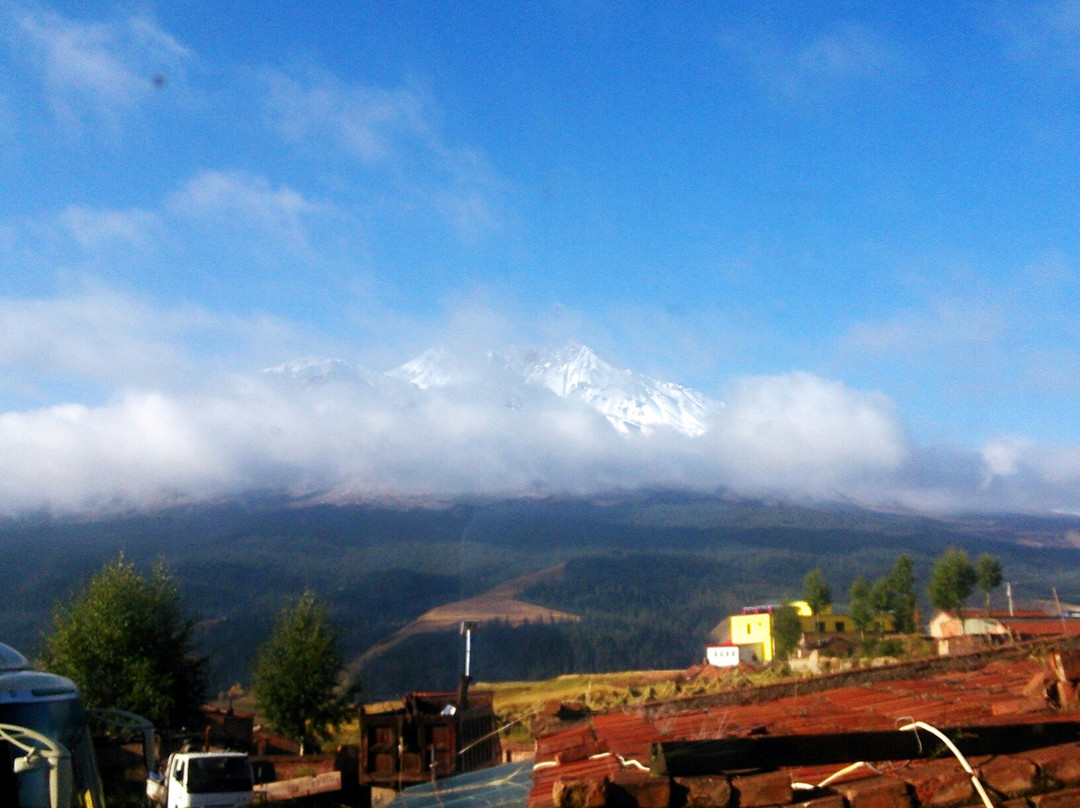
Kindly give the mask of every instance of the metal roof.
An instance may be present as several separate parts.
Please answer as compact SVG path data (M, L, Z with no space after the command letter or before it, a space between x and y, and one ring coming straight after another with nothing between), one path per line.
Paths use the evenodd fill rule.
M595 716L538 738L535 768L528 804L531 808L553 807L555 783L605 783L621 778L647 778L652 744L671 741L814 735L893 730L917 720L941 728L981 727L1035 725L1077 721L1077 707L1063 710L1046 699L1049 667L1022 645L998 653L988 652L955 662L930 660L879 671L866 671L809 681L797 681L762 693L753 688L717 696L712 704L707 697L644 706ZM942 782L952 782L951 772L959 771L965 784L968 779L955 760L935 761L884 761L877 771L892 771L906 783L904 794L916 794L914 805L934 803L935 776ZM791 766L785 768L793 779L816 784L841 766ZM1071 743L1055 754L1076 759L1080 785L1080 744ZM881 776L866 768L846 776L847 782ZM999 759L1017 761L1031 756L999 755ZM1055 738L1044 743L1060 744L1060 733ZM1079 647L1075 639L1059 641Z

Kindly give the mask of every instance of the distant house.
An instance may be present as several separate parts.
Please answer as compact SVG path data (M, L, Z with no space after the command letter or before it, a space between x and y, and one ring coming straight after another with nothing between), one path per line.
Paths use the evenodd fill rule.
M741 614L729 616L728 620L730 627L730 642L748 649L759 660L764 663L771 662L775 654L775 645L773 637L773 612L780 608L780 604L764 604L744 608Z
M1050 615L1043 611L1030 610L1009 612L992 611L990 616L973 611L970 616L963 617L951 612L939 611L931 620L928 627L930 636L936 640L939 655L946 655L973 650L987 645L1045 637L1080 633L1080 620L1063 613L1059 615Z
M827 634L842 633L852 630L853 625L849 616L842 614L834 614L831 606L826 606L818 613L813 613L807 603L805 614L800 610L800 620L804 633L811 633L815 632Z
M710 649L714 658L725 660L725 664L738 664L730 647L738 646L741 661L771 662L775 656L774 625L773 618L775 611L781 608L781 604L762 604L744 607L740 614L728 616L713 632L714 644L706 646L706 659L712 664ZM806 601L792 601L788 605L794 608L800 620L803 635L826 636L839 636L852 632L855 628L850 616L832 611L831 607L826 607L816 615ZM882 615L877 618L881 631L891 631L893 627L892 615Z
M939 610L930 621L928 627L930 636L935 639L943 639L967 635L1003 635L1008 633L1006 625L1012 623L1034 621L1038 623L1052 619L1057 620L1060 627L1060 618L1041 610L991 611L988 617L983 611L969 610L961 621L959 613Z
M735 667L742 662L758 665L761 661L756 652L754 646L746 645L737 645L730 642L722 644L706 645L706 662L710 665L717 667Z

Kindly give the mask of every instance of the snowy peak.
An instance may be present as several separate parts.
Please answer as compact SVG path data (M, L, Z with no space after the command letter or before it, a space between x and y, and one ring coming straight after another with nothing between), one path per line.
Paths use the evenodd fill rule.
M722 405L698 392L674 383L659 381L626 369L619 369L601 359L585 345L571 343L563 347L544 352L528 352L519 359L518 369L527 383L545 386L560 396L580 399L604 415L615 428L624 433L638 431L648 433L660 429L672 429L683 434L697 436L708 431L711 418Z
M471 364L446 349L433 349L387 374L408 381L420 389L474 384L496 375L513 377L519 383L546 388L559 397L579 400L601 413L619 431L624 433L672 430L687 435L696 436L708 431L712 417L722 405L695 391L677 384L655 380L627 369L620 369L604 361L585 345L573 342L559 348L542 350L506 351L488 354L486 364Z
M578 401L603 415L615 429L623 434L672 432L695 437L708 431L715 416L724 404L682 385L662 381L608 364L585 345L573 342L559 348L494 352L472 359L441 347L431 349L412 360L382 375L368 373L343 360L309 356L263 370L261 375L309 390L362 386L379 394L396 396L408 389L421 396L434 389L445 389L463 398L497 399L512 409L528 412L530 402L546 390L560 398Z
M387 373L390 377L406 381L423 390L431 388L474 383L479 380L480 375L475 368L463 358L443 347L436 347L428 350L414 359Z
M564 347L543 353L531 352L527 354L520 371L528 383L544 385L561 397L588 397L594 389L617 387L632 377L631 371L625 370L621 371L601 359L589 347L575 343L571 343Z

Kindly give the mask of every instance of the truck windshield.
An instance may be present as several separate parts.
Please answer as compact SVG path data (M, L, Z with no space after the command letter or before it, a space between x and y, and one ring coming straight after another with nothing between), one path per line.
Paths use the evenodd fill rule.
M250 791L253 784L251 768L247 758L239 756L194 757L188 761L188 793L197 794Z

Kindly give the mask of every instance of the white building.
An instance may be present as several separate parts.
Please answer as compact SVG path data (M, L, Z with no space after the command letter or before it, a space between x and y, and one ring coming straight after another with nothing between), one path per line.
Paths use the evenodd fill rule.
M706 662L710 665L718 667L735 667L741 662L746 662L752 664L760 664L761 659L755 651L755 646L749 645L737 645L730 642L722 644L706 645Z

